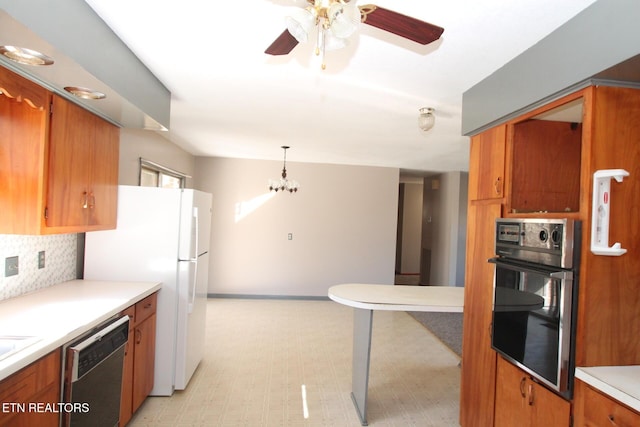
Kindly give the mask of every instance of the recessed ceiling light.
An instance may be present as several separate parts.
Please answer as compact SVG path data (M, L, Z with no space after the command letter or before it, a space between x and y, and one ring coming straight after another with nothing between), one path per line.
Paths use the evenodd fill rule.
M95 91L91 89L80 87L68 86L63 88L68 92L80 98L85 99L95 100L107 98L105 94L101 92Z
M26 65L35 65L39 66L46 65L52 65L55 61L48 56L36 51L30 49L6 45L8 46L0 46L0 53L11 60Z

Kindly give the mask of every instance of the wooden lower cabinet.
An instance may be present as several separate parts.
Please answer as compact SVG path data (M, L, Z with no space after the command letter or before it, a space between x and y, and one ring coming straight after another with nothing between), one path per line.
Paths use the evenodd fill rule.
M0 382L0 426L23 427L57 427L59 423L59 412L57 404L61 401L60 391L61 369L61 350L58 349Z
M156 315L154 314L135 327L134 336L134 370L132 399L133 413L137 410L149 394L153 387L154 383L155 336L156 332Z
M123 374L123 379L119 425L124 426L129 422L133 415L149 394L154 384L156 318L157 292L125 310L122 314L130 315L129 332L129 337L126 347Z
M571 403L533 380L531 376L503 358L498 356L496 382L495 427L570 427Z
M130 316L128 335L128 340L125 346L125 352L123 370L123 377L121 395L121 400L119 421L119 425L122 426L126 425L132 417L133 412L132 407L133 377L133 364L134 352L133 345L135 310L135 305L130 307L121 314Z
M576 380L575 384L574 405L574 427L598 427L602 426L623 427L640 426L640 413L632 410L615 400L605 395L594 389L580 380Z

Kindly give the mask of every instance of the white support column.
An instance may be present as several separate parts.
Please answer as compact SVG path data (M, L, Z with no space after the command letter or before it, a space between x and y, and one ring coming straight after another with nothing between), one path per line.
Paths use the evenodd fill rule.
M353 358L352 363L352 391L351 396L355 406L362 425L368 426L366 417L368 386L372 329L373 310L367 309L354 308Z

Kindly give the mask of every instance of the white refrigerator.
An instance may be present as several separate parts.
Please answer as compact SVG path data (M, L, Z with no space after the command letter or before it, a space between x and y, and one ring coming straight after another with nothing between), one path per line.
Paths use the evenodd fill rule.
M189 189L169 189L127 186L119 186L118 192L117 229L86 233L85 245L84 278L90 280L139 281L162 281L162 287L158 295L154 386L150 395L169 396L175 391L185 389L204 353L209 250L212 198L211 194Z

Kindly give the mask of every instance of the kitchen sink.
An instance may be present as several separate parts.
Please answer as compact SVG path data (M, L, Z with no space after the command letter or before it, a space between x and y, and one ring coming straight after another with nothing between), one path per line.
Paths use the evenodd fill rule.
M40 340L42 338L35 336L10 336L6 335L4 336L0 335L0 360L4 359L29 346Z

